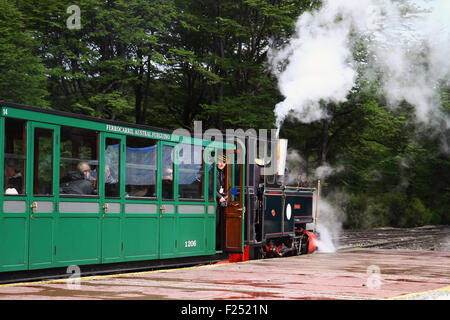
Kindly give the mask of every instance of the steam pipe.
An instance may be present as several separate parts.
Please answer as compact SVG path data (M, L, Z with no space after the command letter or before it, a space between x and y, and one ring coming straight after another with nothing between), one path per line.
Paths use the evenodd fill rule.
M318 180L317 190L316 201L316 206L315 219L315 223L314 232L317 232L318 213L318 202L320 195L320 180Z

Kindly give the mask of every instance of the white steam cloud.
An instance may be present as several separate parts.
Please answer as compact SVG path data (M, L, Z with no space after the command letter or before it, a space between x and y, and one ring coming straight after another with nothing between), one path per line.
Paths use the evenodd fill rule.
M345 102L347 96L355 86L358 74L371 81L375 79L380 82L389 104L393 106L405 100L415 106L418 119L424 121L438 115L439 98L437 93L439 85L450 85L450 0L324 0L320 10L302 14L297 21L295 35L285 47L277 51L273 50L269 51L269 62L273 71L277 75L279 88L286 100L277 104L275 109L278 129L289 112L293 111L300 121L309 122L325 118L327 114L321 107L321 102ZM363 43L367 51L367 58L363 61L353 59L356 42Z
M321 197L318 204L318 209L317 231L320 235L320 238L315 241L319 252L331 253L336 251L339 246L338 240L343 230L343 222L345 219L345 212L340 208L338 203L342 202L348 197L343 193L337 192L326 197ZM307 225L307 229L314 229L315 222ZM314 204L313 212L315 212L315 202Z
M307 178L308 176L307 167L307 163L300 155L295 149L287 149L286 165L286 169L287 167L285 178L285 185L297 185L301 182L302 178Z
M344 166L343 165L339 165L336 167L331 167L331 166L327 164L323 164L325 165L320 166L315 169L314 176L317 179L324 179L332 175L340 172L344 170Z
M327 197L321 196L318 205L318 216L317 231L321 237L315 241L319 252L331 253L336 251L338 238L342 231L342 227L345 216L343 210L339 209L339 205L335 205L347 197L343 192L339 192L331 194ZM341 172L345 168L341 165L335 167L325 164L316 168L312 171L309 171L307 161L301 157L299 153L294 149L288 149L286 162L287 172L285 185L299 185L303 177L306 178L310 183L309 187L317 187L311 183L319 179L323 180L336 173ZM307 230L313 230L315 226L315 222L307 225ZM316 203L314 200L313 205L313 216L315 216L316 208Z

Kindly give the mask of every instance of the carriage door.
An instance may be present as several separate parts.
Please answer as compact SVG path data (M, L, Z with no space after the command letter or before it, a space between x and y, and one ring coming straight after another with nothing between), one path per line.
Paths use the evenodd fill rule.
M122 173L124 170L125 161L120 160L124 156L125 144L125 137L122 136L101 132L101 159L98 176L101 210L101 236L102 238L101 251L102 262L119 262L123 257L123 241L122 228L123 214L121 196L124 192L124 185L121 181Z
M8 118L1 117L0 120L0 154L4 155L4 160L0 164L1 172L0 179L2 182L3 194L0 211L0 271L23 270L28 269L28 259L29 219L27 191L25 185L28 180L27 170L28 166L27 159L28 126L27 121L18 119Z
M228 163L226 167L226 184L228 192L228 204L225 210L225 250L229 252L234 252L241 253L243 248L243 220L245 212L244 201L245 197L243 193L244 187L244 164L243 160L244 154L244 150L238 148L231 153L227 153L227 158L233 157L234 159L233 163Z
M59 146L59 127L50 125L33 122L29 122L29 144L27 176L30 178L27 184L27 188L29 197L28 202L28 211L30 219L29 228L29 269L33 269L49 267L53 264L54 256L54 227L56 223L57 216L56 203L56 194L58 193L59 169L58 144Z
M176 144L166 142L162 142L159 154L158 165L158 209L160 228L160 240L159 244L160 256L161 259L169 258L174 256L178 245L177 240L176 223L175 196L177 191L175 188L176 184L174 179L175 175Z

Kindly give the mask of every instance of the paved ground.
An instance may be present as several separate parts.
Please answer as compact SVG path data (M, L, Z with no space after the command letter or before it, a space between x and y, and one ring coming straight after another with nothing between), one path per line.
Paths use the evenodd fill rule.
M415 299L441 299L448 298L450 293L450 252L438 252L405 250L367 249L356 248L341 250L335 253L317 253L302 256L252 261L240 263L211 265L188 268L83 278L79 284L74 279L10 285L0 285L0 299L193 299L258 299L387 299L392 298Z

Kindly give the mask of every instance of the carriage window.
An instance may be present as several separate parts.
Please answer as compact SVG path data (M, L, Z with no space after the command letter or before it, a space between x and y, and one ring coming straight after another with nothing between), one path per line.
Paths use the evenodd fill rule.
M26 144L26 121L7 118L5 121L5 162L4 191L6 195L21 195L25 194L25 184Z
M148 139L135 137L127 136L126 141L126 195L129 197L156 197L156 184L157 162L157 145L156 141Z
M63 195L67 194L76 195L98 195L98 190L97 178L98 174L98 132L79 128L65 127L61 127L60 160L60 193Z
M203 199L204 172L203 159L203 150L201 146L188 145L182 144L180 148L179 155L179 197L186 199Z
M120 140L116 139L106 138L105 141L105 197L109 198L113 197L120 197Z
M174 146L163 145L162 154L162 199L169 200L174 199L174 183L173 179L174 175L174 165L173 158Z
M36 128L34 138L34 153L33 194L38 195L53 195L53 130L41 128Z

